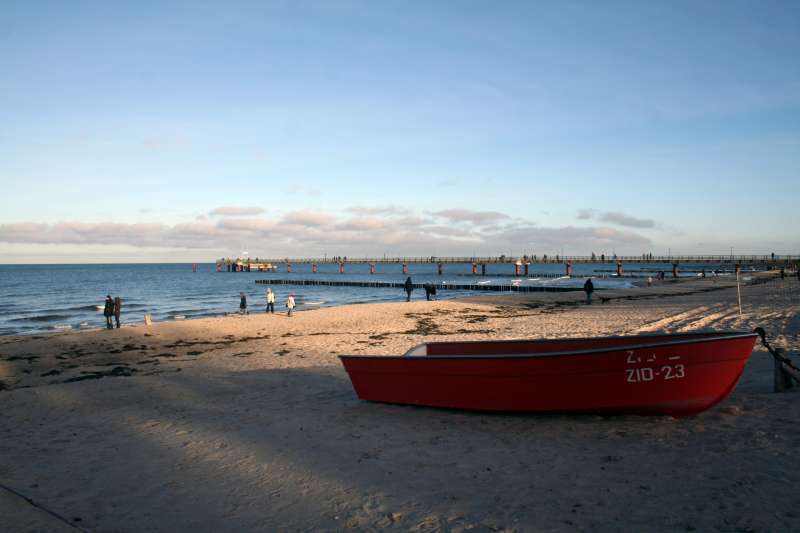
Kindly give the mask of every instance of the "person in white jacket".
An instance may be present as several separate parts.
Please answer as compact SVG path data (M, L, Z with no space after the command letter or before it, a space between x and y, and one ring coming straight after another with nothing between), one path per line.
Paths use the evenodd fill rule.
M290 294L287 300L286 306L288 310L288 316L292 317L292 312L295 306L295 300L293 294Z
M268 288L266 292L266 313L274 313L275 294L273 292L271 288Z

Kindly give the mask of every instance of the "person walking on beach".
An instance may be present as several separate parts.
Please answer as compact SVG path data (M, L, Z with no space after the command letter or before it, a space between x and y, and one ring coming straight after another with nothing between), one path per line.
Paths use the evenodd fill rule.
M114 301L109 293L105 299L104 314L106 321L106 325L107 329L113 329L112 318L114 314Z
M266 301L267 303L266 308L266 312L274 314L274 309L275 295L270 287L266 292Z
M425 283L423 287L425 291L426 295L426 300L429 301L433 299L435 299L436 291L436 286L432 283Z
M245 293L241 292L240 293L240 306L239 310L240 314L247 314L247 302Z
M121 298L118 296L114 298L114 308L113 312L117 330L120 326L121 304L122 306Z
M413 290L413 285L411 277L409 276L406 280L404 284L404 289L407 294L407 302L409 302L411 298L411 294Z
M293 310L295 306L295 299L293 294L290 294L287 300L286 306L288 310L287 315L287 316L291 317L292 315Z
M594 287L591 278L588 278L584 285L583 289L586 293L587 303L587 305L591 305L591 300L592 292L594 291Z

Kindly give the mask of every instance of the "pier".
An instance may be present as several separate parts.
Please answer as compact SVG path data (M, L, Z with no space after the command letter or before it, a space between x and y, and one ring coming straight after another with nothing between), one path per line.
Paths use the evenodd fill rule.
M800 255L682 255L655 256L649 253L638 256L597 255L583 256L549 256L545 254L541 256L536 255L484 257L353 257L339 256L316 258L275 258L271 259L253 258L225 258L216 260L216 271L221 272L276 272L280 269L291 274L295 265L310 265L310 273L317 273L320 264L337 264L339 273L345 273L348 264L368 264L370 274L375 274L377 264L398 265L402 274L408 274L410 264L437 264L437 274L443 275L447 264L471 264L471 276L500 275L530 276L530 266L540 264L563 264L565 276L572 275L573 264L609 264L617 276L624 276L624 265L662 265L669 265L673 276L677 278L681 264L726 266L730 270L752 267L765 270L794 267L800 260ZM495 272L487 274L488 265L507 265L513 268L512 274ZM536 276L551 277L551 273Z
M437 290L491 291L498 292L560 292L583 291L581 287L529 286L509 284L479 284L475 283L467 284L445 283L438 283L434 285ZM314 286L359 287L405 289L405 282L336 281L332 280L316 280L264 279L255 281L256 284L269 285L291 285ZM414 289L424 289L425 283L412 283Z

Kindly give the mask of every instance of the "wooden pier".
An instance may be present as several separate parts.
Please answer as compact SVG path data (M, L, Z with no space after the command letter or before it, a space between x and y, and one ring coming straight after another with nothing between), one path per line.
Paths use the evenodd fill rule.
M369 264L369 274L375 274L377 264L389 264L400 265L402 275L408 274L410 264L436 264L438 275L443 275L446 264L464 264L471 265L471 275L477 276L496 275L507 275L495 273L487 274L487 265L510 265L514 276L530 276L529 270L531 265L544 264L562 264L564 268L564 275L572 275L573 265L590 263L595 264L609 264L617 276L623 276L625 265L662 265L670 265L673 277L677 277L681 264L725 266L729 270L745 267L753 267L766 270L783 268L794 269L800 261L800 255L705 255L655 256L651 254L643 254L639 256L607 256L603 254L586 256L549 256L545 254L541 256L508 257L503 255L496 257L367 257L356 258L344 256L340 257L263 259L259 258L236 259L224 258L216 261L216 271L221 272L276 272L280 269L290 274L296 265L310 265L310 273L317 273L320 264L337 264L339 273L346 273L347 265L356 264ZM538 277L549 277L554 274L550 273Z
M480 284L474 283L468 284L439 283L433 284L437 290L486 291L503 292L560 292L583 291L582 287L531 286L510 284ZM359 287L405 289L405 282L386 282L319 280L264 279L254 281L256 284L271 285L331 286L340 287ZM412 283L414 289L424 289L425 283Z

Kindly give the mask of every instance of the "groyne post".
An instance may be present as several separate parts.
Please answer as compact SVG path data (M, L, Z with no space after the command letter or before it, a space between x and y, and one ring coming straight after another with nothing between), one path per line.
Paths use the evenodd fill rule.
M529 264L531 263L525 263L524 266L524 275L527 277L529 274Z
M486 276L486 265L484 262L482 265L481 263L481 268L482 276Z
M774 392L781 392L793 388L794 384L792 376L791 369L787 368L782 361L775 357L774 359ZM785 352L782 348L775 348L775 353L782 357L786 357Z

